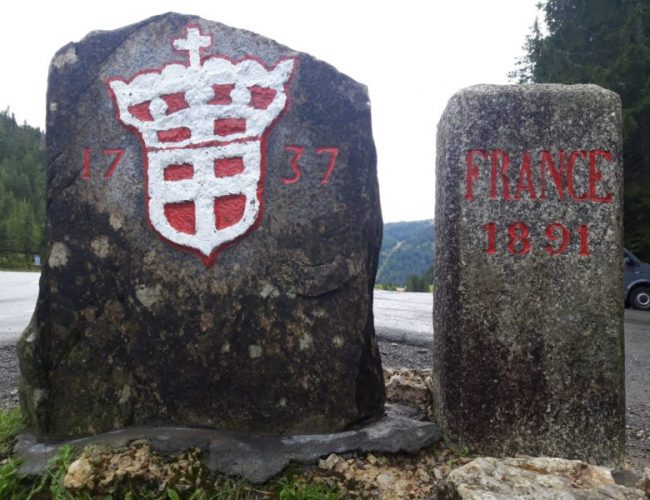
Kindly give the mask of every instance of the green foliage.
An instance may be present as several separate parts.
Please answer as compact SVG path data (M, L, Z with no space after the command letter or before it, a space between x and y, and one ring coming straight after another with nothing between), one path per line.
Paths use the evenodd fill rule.
M274 494L280 500L336 500L341 498L336 488L331 485L327 485L317 482L307 480L299 476L292 476L288 475L277 480Z
M15 407L7 410L0 410L0 460L1 460L9 455L13 446L14 438L23 426L23 418L19 408Z
M0 113L0 267L25 267L31 264L34 254L42 254L44 240L43 233L45 213L45 175L43 141L44 137L41 131L26 124L19 126L8 109Z
M24 491L23 479L18 472L18 463L11 459L6 459L0 462L0 498L5 499L9 499L20 498L19 494Z
M430 292L433 280L433 265L431 265L424 274L420 275L413 275L409 276L406 286L406 291L415 292Z
M83 496L76 495L74 496L63 487L63 481L69 466L72 463L74 454L74 448L69 445L64 445L59 450L56 456L49 462L48 466L33 485L27 497L28 499L35 498L49 498L55 500L66 500L76 498L87 498L87 495Z
M624 143L623 150L625 194L624 199L624 244L644 260L650 260L650 4L645 0L547 0L538 5L547 29L547 33L536 20L524 46L526 54L517 64L517 69L509 76L521 82L590 83L594 83L618 93L622 98Z
M0 410L0 446L5 442L13 438L20 430L23 424L23 418L19 407L14 407L7 410Z
M376 281L380 284L387 284L401 286L405 286L411 275L424 275L433 262L433 244L434 232L432 220L407 222L389 223L384 225L384 233Z
M58 453L49 463L46 469L34 482L30 482L18 472L19 462L11 458L6 459L0 463L0 498L36 500L44 499L63 500L91 498L87 495L73 495L63 488L63 482L67 469L72 461L73 449L70 445L62 446Z

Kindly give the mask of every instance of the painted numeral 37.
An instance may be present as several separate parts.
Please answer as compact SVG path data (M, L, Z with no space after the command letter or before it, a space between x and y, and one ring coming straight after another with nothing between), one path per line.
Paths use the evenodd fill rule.
M296 183L301 179L302 173L299 163L305 147L292 145L287 145L284 149L294 154L290 162L290 167L293 173L293 176L289 178L283 178L282 181L285 185ZM331 175L334 169L339 151L337 147L319 147L314 151L319 155L325 154L329 155L329 161L325 173L319 182L323 185L328 184Z

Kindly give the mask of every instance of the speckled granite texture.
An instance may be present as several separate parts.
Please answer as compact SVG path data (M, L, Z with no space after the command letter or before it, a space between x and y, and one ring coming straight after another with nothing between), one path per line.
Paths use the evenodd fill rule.
M323 62L255 34L191 16L166 14L112 32L95 32L62 48L52 60L49 77L47 129L47 251L35 317L20 341L21 402L31 428L38 437L81 436L137 425L183 425L268 434L334 432L383 414L384 388L372 317L372 291L381 241L382 225L367 89ZM208 255L162 238L154 215L155 201L152 166L160 149L184 148L189 132L197 134L196 121L206 119L201 134L215 134L215 144L252 144L264 167L256 179L257 195L246 199L261 215L250 229ZM206 220L222 229L237 220L238 195L206 213L198 192L188 190L194 209L184 201L163 215L175 221L177 232L201 231ZM203 62L245 61L249 68L238 73L245 82L227 83L231 69L215 70L206 80L196 75L158 81L158 75L199 64L177 41L196 28ZM221 183L231 189L241 168L251 167L247 160L216 163L204 172L195 164L193 174L206 176L201 189ZM257 111L273 105L283 87L287 101L261 138L236 135L259 125ZM253 83L261 65L270 70L284 61L293 61L285 86L270 89ZM112 81L130 82L143 73L154 83L141 85L121 111ZM190 184L191 169L180 154L159 185L168 188L175 182ZM239 108L212 121L215 109L239 102ZM140 141L138 128L153 124L160 129ZM139 121L137 126L126 124L127 109ZM186 80L198 84L190 89L180 88ZM149 96L151 88L165 98ZM189 144L196 152L205 145Z
M451 98L438 126L437 156L434 335L434 401L438 421L448 436L484 454L526 454L578 458L604 464L620 464L624 454L625 416L623 337L621 106L617 95L594 85L567 86L553 85L497 86L480 85L462 90Z

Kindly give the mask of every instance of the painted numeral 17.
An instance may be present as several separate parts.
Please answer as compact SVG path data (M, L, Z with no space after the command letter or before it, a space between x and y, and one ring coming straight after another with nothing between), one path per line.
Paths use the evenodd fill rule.
M125 149L103 149L103 156L113 156L113 160L106 171L103 176L104 179L110 179L114 173L125 153ZM91 178L91 149L87 146L84 150L83 160L82 179L87 180Z

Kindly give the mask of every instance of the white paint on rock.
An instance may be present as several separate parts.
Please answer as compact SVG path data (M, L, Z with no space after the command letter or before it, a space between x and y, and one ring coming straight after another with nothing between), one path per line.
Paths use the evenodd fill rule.
M236 63L222 56L211 56L201 63L200 50L211 45L211 37L203 35L196 26L187 26L185 37L174 40L173 45L177 50L188 52L188 65L173 63L156 70L148 70L129 81L117 77L108 82L114 96L119 118L124 124L137 130L143 141L147 157L148 211L151 224L165 239L175 244L197 250L206 257L210 257L215 250L245 234L259 218L261 203L262 136L286 106L287 98L285 86L293 71L295 59L283 59L270 69L250 57ZM217 228L215 212L215 199L231 195L245 195L244 214L239 221L227 227ZM183 232L172 226L165 213L166 204L194 202L195 233ZM216 177L214 169L216 159L242 158L244 171L225 177ZM193 177L181 180L164 179L164 173L167 166L192 164ZM252 106L252 88L264 88L271 96L267 106ZM229 98L217 103L210 103L215 97L215 86L232 87ZM170 110L166 97L181 94L188 107ZM219 128L215 124L220 120L238 120L246 125L241 129L234 127ZM133 111L133 106L147 106L149 117ZM163 132L183 131L172 139Z
M172 147L185 147L217 140L226 142L260 137L285 107L287 98L284 86L291 76L294 66L294 59L282 60L269 70L256 60L250 58L234 63L222 56L213 56L205 60L202 65L193 57L198 51L198 46L190 49L190 67L183 64L169 64L159 72L148 72L138 75L129 84L121 79L111 79L109 84L115 96L121 121L137 129L142 136L146 149L170 147L169 142L161 141L157 132L186 126L191 129L191 137L174 143ZM224 135L215 133L214 121L223 118L241 118L246 120L246 131ZM270 88L276 92L272 102L264 109L257 109L249 105L251 98L251 87ZM189 107L167 115L168 106L161 96L180 93L184 93ZM229 104L207 104L214 96L213 85L234 85ZM131 114L129 107L150 101L150 112L154 121L144 121ZM190 27L188 33L199 30Z
M60 242L55 242L52 246L49 257L48 261L48 265L52 268L63 266L67 264L69 256L69 251L67 247L64 243Z
M204 256L209 256L215 248L233 240L247 231L255 222L259 213L260 203L257 194L261 173L261 145L259 141L236 143L220 146L190 149L180 149L162 150L148 153L149 161L147 166L149 199L149 215L152 225L164 238L177 244L199 250ZM224 197L230 195L245 195L246 201L243 215L237 223L222 229L217 229L214 207L215 198ZM165 205L181 202L194 201L196 229L194 234L180 232L172 226L165 213ZM214 160L241 157L244 165L244 171L240 174L228 177L215 177L214 172ZM168 181L164 180L164 171L167 166L187 163L193 164L194 174L191 179Z

